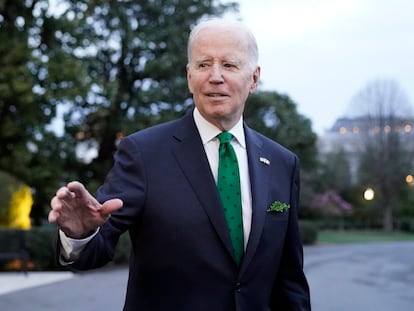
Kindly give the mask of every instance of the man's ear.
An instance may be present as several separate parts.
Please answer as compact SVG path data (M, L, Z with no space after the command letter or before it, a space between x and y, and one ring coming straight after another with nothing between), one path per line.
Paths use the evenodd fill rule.
M258 66L253 73L252 82L250 89L250 94L254 93L257 89L259 83L260 77L260 73L261 69L260 66Z
M193 92L192 93L191 80L191 69L189 64L186 65L187 82L188 88L190 93L192 94Z

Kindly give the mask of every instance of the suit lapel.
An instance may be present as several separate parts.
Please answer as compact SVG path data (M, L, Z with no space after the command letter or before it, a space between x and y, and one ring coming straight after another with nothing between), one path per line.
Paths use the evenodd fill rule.
M251 230L250 234L244 259L243 260L241 270L242 274L254 256L256 250L260 240L264 225L264 222L266 214L266 204L268 197L268 186L269 173L270 171L268 165L264 159L271 160L269 155L262 147L263 143L259 138L252 130L245 126L246 143L250 178L252 195L252 217Z
M210 220L218 235L222 241L230 256L233 256L231 243L224 214L221 208L221 203L216 186L204 149L203 145L191 113L189 113L182 119L173 136L176 142L173 148L173 152L178 163L193 189ZM252 195L252 217L251 230L245 255L242 264L240 274L244 271L254 256L262 234L266 212L266 204L268 197L268 188L269 168L267 164L260 161L260 158L271 160L270 155L262 148L263 143L256 134L245 125L245 130L249 171Z
M176 141L173 148L174 155L181 169L188 180L210 220L218 235L222 241L230 255L232 256L231 240L230 239L224 214L221 208L221 203L216 186L200 136L196 127L191 112L183 118L173 136Z

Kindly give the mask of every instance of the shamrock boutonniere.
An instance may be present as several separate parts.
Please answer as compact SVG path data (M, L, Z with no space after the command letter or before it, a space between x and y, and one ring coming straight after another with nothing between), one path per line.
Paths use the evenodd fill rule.
M290 208L290 204L279 202L281 201L274 201L267 210L267 212L282 212L286 211Z

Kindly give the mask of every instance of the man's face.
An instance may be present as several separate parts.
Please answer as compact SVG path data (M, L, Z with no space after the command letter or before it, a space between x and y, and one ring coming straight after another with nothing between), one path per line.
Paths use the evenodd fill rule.
M259 66L253 71L249 64L247 40L243 32L233 29L229 30L225 29L208 28L201 31L193 42L191 57L187 66L187 76L189 89L192 94L196 106L204 118L222 130L229 130L237 123L243 113L245 102L249 94L255 91L259 80L260 72Z

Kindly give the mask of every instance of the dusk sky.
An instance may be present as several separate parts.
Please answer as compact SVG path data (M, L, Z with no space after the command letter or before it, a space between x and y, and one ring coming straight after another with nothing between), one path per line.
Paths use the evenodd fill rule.
M336 119L344 114L354 95L371 82L378 79L394 79L405 93L412 105L414 100L414 1L410 0L240 0L240 15L243 20L254 33L258 41L260 57L262 89L276 91L287 95L297 103L299 112L312 120L314 131L320 134L332 126Z

